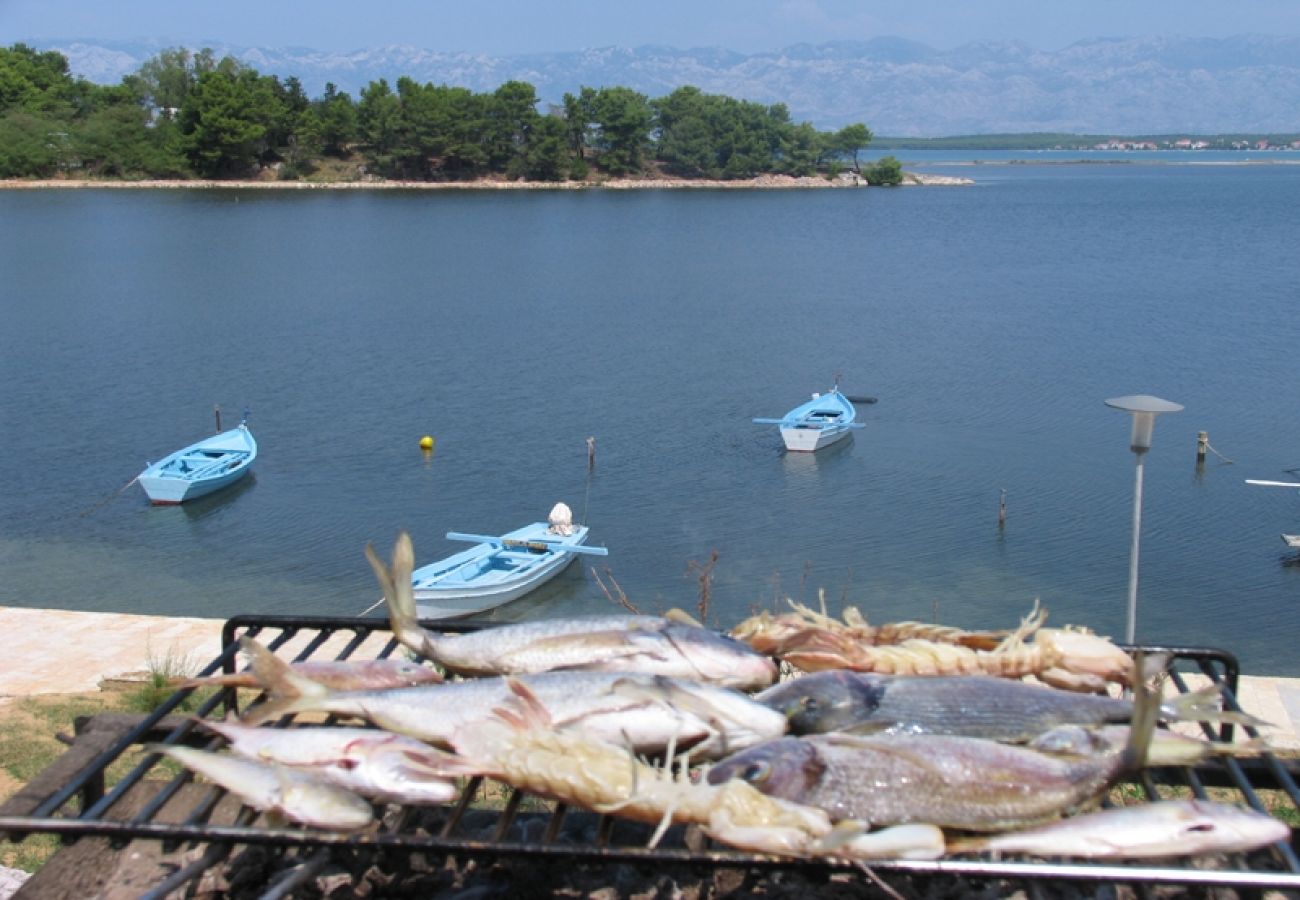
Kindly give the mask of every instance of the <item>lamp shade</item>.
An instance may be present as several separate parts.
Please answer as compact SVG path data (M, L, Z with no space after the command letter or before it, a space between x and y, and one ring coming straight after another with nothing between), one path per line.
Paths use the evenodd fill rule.
M1184 406L1149 395L1129 395L1103 401L1107 406L1128 412L1133 415L1131 438L1131 449L1136 453L1143 453L1151 447L1155 417L1159 414L1181 411Z

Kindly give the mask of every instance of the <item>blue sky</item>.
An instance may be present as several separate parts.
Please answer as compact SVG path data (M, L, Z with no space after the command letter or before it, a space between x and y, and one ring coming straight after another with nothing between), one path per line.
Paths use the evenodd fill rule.
M403 43L433 50L504 54L650 44L690 47L715 46L748 53L792 45L899 35L945 50L973 40L1021 40L1041 50L1057 50L1082 38L1151 35L1224 37L1236 34L1300 35L1300 0L657 0L648 3L619 0L381 0L367 4L327 0L0 0L0 44L72 38L117 39L154 38L170 43L225 42L242 46L297 46L328 50L350 50Z

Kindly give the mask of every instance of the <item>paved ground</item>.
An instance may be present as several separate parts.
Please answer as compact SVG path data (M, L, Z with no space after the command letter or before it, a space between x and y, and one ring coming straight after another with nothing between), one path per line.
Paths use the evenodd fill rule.
M204 666L220 653L223 619L173 618L133 615L0 607L0 633L8 636L0 660L0 705L10 698L34 694L96 691L101 681L148 671L167 659L189 661L190 671ZM1243 676L1238 699L1243 709L1271 724L1262 734L1277 749L1300 750L1300 679ZM365 646L358 649L357 658L365 658Z

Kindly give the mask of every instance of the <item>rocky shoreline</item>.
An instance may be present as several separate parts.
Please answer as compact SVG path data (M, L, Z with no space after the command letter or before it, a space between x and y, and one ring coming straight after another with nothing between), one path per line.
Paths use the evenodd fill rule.
M458 182L437 182L372 179L320 182L301 181L168 179L150 180L102 180L88 179L0 180L0 190L73 189L246 189L269 190L588 190L699 190L816 189L867 187L865 180L848 172L833 179L811 176L762 175L752 179L727 180L661 178L627 178L596 181L537 182L492 179ZM902 185L955 186L975 184L972 179L904 172Z

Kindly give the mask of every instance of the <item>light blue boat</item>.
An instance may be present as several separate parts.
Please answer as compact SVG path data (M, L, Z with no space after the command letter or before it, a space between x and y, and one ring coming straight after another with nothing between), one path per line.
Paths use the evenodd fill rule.
M415 570L412 574L413 592L419 617L423 619L457 618L492 609L516 599L546 583L566 568L577 554L608 555L606 548L584 546L589 530L586 526L568 525L558 529L550 522L536 522L498 536L448 532L447 539L477 541L475 546Z
M168 456L157 463L149 463L137 479L154 505L177 504L206 495L231 484L247 474L257 454L257 444L244 420L237 427L197 442Z
M853 430L866 427L855 422L856 410L854 404L835 387L831 391L821 394L814 393L810 400L791 410L782 418L756 418L752 420L755 424L778 425L787 451L813 452L847 437Z

